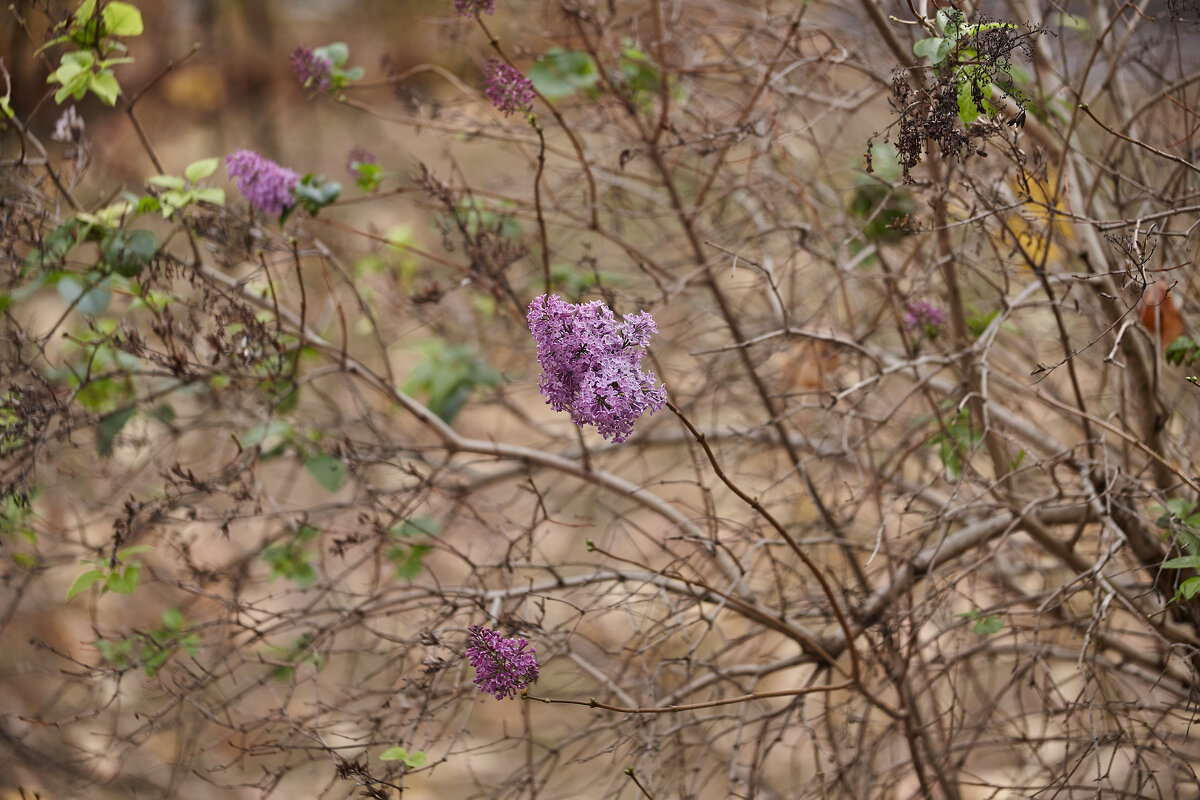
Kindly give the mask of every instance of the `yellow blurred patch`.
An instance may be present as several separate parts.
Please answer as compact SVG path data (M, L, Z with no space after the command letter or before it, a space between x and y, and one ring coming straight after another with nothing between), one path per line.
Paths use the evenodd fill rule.
M168 75L164 82L164 92L168 102L177 107L198 112L212 112L226 104L227 95L221 72L213 66L207 65L184 66Z
M1005 237L1011 245L1010 232L1034 264L1046 264L1061 263L1065 254L1059 243L1073 240L1072 230L1064 217L1056 214L1051 222L1051 207L1058 211L1065 211L1062 201L1065 192L1060 192L1058 201L1051 205L1050 198L1056 180L1050 175L1043 181L1030 176L1026 183L1012 182L1012 187L1019 197L1027 193L1030 199L1017 209L1010 211Z

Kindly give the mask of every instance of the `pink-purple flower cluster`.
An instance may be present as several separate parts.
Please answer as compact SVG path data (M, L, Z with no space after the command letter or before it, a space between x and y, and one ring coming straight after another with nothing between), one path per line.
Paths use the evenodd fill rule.
M487 63L485 70L485 93L496 108L506 116L518 111L524 113L529 110L535 97L532 81L515 68L493 57Z
M289 207L296 202L293 192L300 179L298 174L275 163L249 150L240 150L226 157L229 178L235 181L241 193L253 207L268 215L279 216Z
M627 315L618 325L611 310L599 300L584 304L570 304L554 295L542 295L530 303L527 319L537 345L538 359L543 371L539 389L554 410L570 412L573 421L580 426L592 424L604 438L620 444L631 434L636 420L643 412L660 410L666 403L666 387L656 386L654 373L642 373L641 360L650 337L659 330L649 312Z
M944 323L944 315L942 310L925 301L915 301L907 304L907 311L902 320L904 327L909 330L921 329L931 334Z
M505 638L498 631L484 629L480 626L472 626L469 630L469 645L466 650L467 658L476 671L475 683L482 692L494 695L498 699L514 697L531 683L537 680L539 671L534 649L528 640L519 637Z
M332 61L326 57L317 55L309 48L298 46L292 51L291 56L293 68L302 86L320 92L328 91L332 85Z
M478 19L481 14L485 12L490 15L494 14L496 4L496 0L455 0L455 8L458 15L462 17Z

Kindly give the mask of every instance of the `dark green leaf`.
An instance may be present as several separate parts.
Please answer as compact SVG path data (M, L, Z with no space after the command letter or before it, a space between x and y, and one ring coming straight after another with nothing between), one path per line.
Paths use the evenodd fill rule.
M99 425L96 444L98 454L106 459L112 455L114 441L116 437L127 423L136 413L136 408L130 407L115 412L102 418Z

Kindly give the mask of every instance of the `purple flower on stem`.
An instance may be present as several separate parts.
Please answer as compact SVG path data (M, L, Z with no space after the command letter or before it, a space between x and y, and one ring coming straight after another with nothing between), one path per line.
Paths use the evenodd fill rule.
M931 336L936 334L938 329L945 322L942 310L925 301L914 301L907 304L907 311L902 320L904 327L908 330L914 330L921 329Z
M528 111L535 97L532 81L515 68L493 57L487 63L485 70L485 93L497 109L507 116L516 111L524 113Z
M534 649L528 640L519 637L505 638L498 631L484 629L480 626L472 626L469 630L469 645L466 650L467 658L476 671L475 683L482 692L494 695L498 699L514 697L538 678L538 667Z
M332 85L332 61L326 57L317 55L309 48L298 46L291 54L293 68L302 86L320 92L328 91Z
M455 7L457 14L461 17L478 19L483 12L492 15L495 10L496 0L455 0Z
M271 216L279 216L296 201L293 192L300 179L298 174L275 163L249 150L240 150L226 157L229 178L235 181L242 194L253 207Z
M554 295L543 295L531 301L527 319L537 345L538 359L543 371L539 389L556 411L569 411L576 425L593 424L604 438L620 444L631 435L636 419L645 411L653 413L666 405L666 387L654 385L655 375L642 372L641 360L651 335L659 331L649 312L626 315L622 323L617 323L611 310L599 301L573 305Z

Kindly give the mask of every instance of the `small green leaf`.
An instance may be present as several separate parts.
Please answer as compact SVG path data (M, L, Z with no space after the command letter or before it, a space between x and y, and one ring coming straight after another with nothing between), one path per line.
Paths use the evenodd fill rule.
M177 608L172 607L164 610L162 614L164 625L169 631L178 631L182 629L185 621L184 617L181 611Z
M320 47L314 49L314 55L318 57L323 56L328 59L334 67L343 67L347 62L349 55L349 49L345 42L335 42L330 44Z
M389 761L406 760L408 757L407 751L403 748L399 747L392 747L380 754L379 759L385 761Z
M108 35L125 37L141 35L144 29L141 13L135 6L127 3L114 1L107 4L103 9L102 17Z
M140 564L128 564L121 572L114 571L108 575L104 585L105 589L121 594L132 595L136 590L139 582Z
M91 74L88 78L88 88L110 107L115 106L116 100L121 91L119 84L114 74L109 69L97 74Z
M105 573L98 569L92 569L78 576L68 590L64 601L69 602L73 597L89 588L99 581L105 579Z
M116 437L127 423L136 414L136 408L130 407L115 412L102 418L99 425L96 443L98 453L103 459L112 456L114 442Z
M973 632L982 636L987 636L998 632L1003 629L1004 624L1000 618L989 615L978 620L973 627Z
M331 492L335 492L343 486L347 476L347 469L344 463L330 455L323 453L317 453L305 458L304 465L306 469L320 485Z
M140 544L121 549L115 554L118 561L122 561L133 555L153 551L155 547L145 544Z
M436 519L425 516L411 518L391 527L388 532L393 536L407 538L418 536L436 536L440 531L440 526Z
M919 40L912 45L915 56L928 58L932 66L938 66L945 58L952 48L952 41L944 38L936 37Z
M581 89L589 89L596 85L600 79L600 72L595 62L590 55L584 52L570 51L560 47L549 49L531 68L528 75L537 91L550 99L555 99L568 96Z
M185 170L185 176L188 181L195 183L214 174L218 168L219 162L219 158L214 157L197 161L189 165Z
M1164 562L1162 566L1166 569L1183 569L1187 568L1200 569L1200 556L1194 555L1189 555L1170 559Z
M183 191L186 187L186 183L184 179L178 176L170 175L157 175L147 179L147 182L153 185L168 189Z
M197 202L201 202L208 203L219 206L225 206L226 198L224 190L219 188L203 188L195 191L194 195Z
M1179 365L1189 364L1197 359L1197 352L1200 347L1192 338L1186 335L1180 335L1166 347L1164 355L1168 362Z

